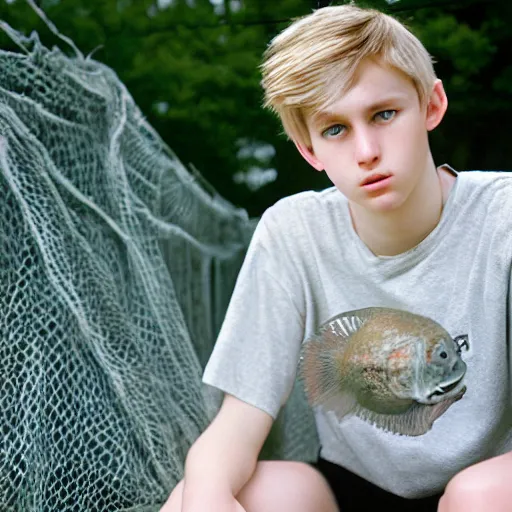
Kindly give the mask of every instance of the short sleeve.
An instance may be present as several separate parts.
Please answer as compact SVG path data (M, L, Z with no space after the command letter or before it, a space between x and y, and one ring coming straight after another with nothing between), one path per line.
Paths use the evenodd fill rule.
M294 298L301 292L290 288L297 287L296 281L288 277L292 270L287 263L286 253L279 243L280 236L278 223L268 222L271 213L267 210L256 228L241 269L217 340L203 376L204 382L266 412L275 419L281 407L286 401L292 389L295 379L300 348L304 334L303 317Z

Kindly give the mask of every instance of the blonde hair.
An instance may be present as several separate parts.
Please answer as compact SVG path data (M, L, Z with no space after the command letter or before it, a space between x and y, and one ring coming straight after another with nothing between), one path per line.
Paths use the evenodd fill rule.
M427 102L436 78L431 57L420 41L402 24L392 17L374 9L365 9L350 5L324 7L297 20L272 40L264 55L262 67L262 85L265 93L264 106L275 112L280 118L286 134L292 139L307 146L311 143L304 116L327 108L353 85L358 65L366 58L376 58L380 63L389 65L401 71L412 80L422 105Z

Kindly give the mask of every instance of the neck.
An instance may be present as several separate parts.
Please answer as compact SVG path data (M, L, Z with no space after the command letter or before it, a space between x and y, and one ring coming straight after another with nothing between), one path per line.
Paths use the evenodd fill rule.
M406 201L398 208L389 212L374 212L361 208L356 204L351 204L350 209L355 230L360 238L374 254L384 256L393 256L407 251L416 246L431 233L438 224L440 220L444 204L456 178L448 171L443 169L437 170L432 160L419 182Z

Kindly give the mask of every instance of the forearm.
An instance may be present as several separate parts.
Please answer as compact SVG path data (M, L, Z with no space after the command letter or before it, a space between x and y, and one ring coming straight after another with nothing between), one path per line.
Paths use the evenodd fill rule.
M185 471L186 493L191 492L200 487L203 492L213 488L229 492L232 496L236 496L241 488L245 485L252 475L255 469L258 457L248 456L246 448L230 441L229 432L219 432L213 424L196 442L189 452L186 462Z
M185 482L183 498L185 503L194 501L197 496L227 494L235 497L252 476L256 468L259 453L272 425L272 418L261 411L232 397L227 397L217 417L191 448L187 457L185 467Z

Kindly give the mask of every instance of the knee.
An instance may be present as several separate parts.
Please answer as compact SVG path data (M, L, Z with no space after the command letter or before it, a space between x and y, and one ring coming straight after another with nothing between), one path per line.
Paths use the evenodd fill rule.
M331 490L327 482L321 473L310 465L302 462L285 462L287 469L284 473L284 480L287 484L284 490L293 496L294 495L297 503L302 505L301 510L310 511L332 511L337 509L330 506L335 502Z
M184 484L183 480L176 485L168 499L160 510L159 512L181 512L182 497Z
M486 475L472 469L468 468L455 476L448 484L441 500L439 512L454 512L463 511L467 512L484 510L488 509L488 505L492 499L494 484Z
M243 489L239 496L239 500L248 512L263 510L271 511L293 510L303 512L337 512L337 506L329 486L323 476L315 469L307 464L299 462L277 461L261 461L258 465L255 473L249 485Z

